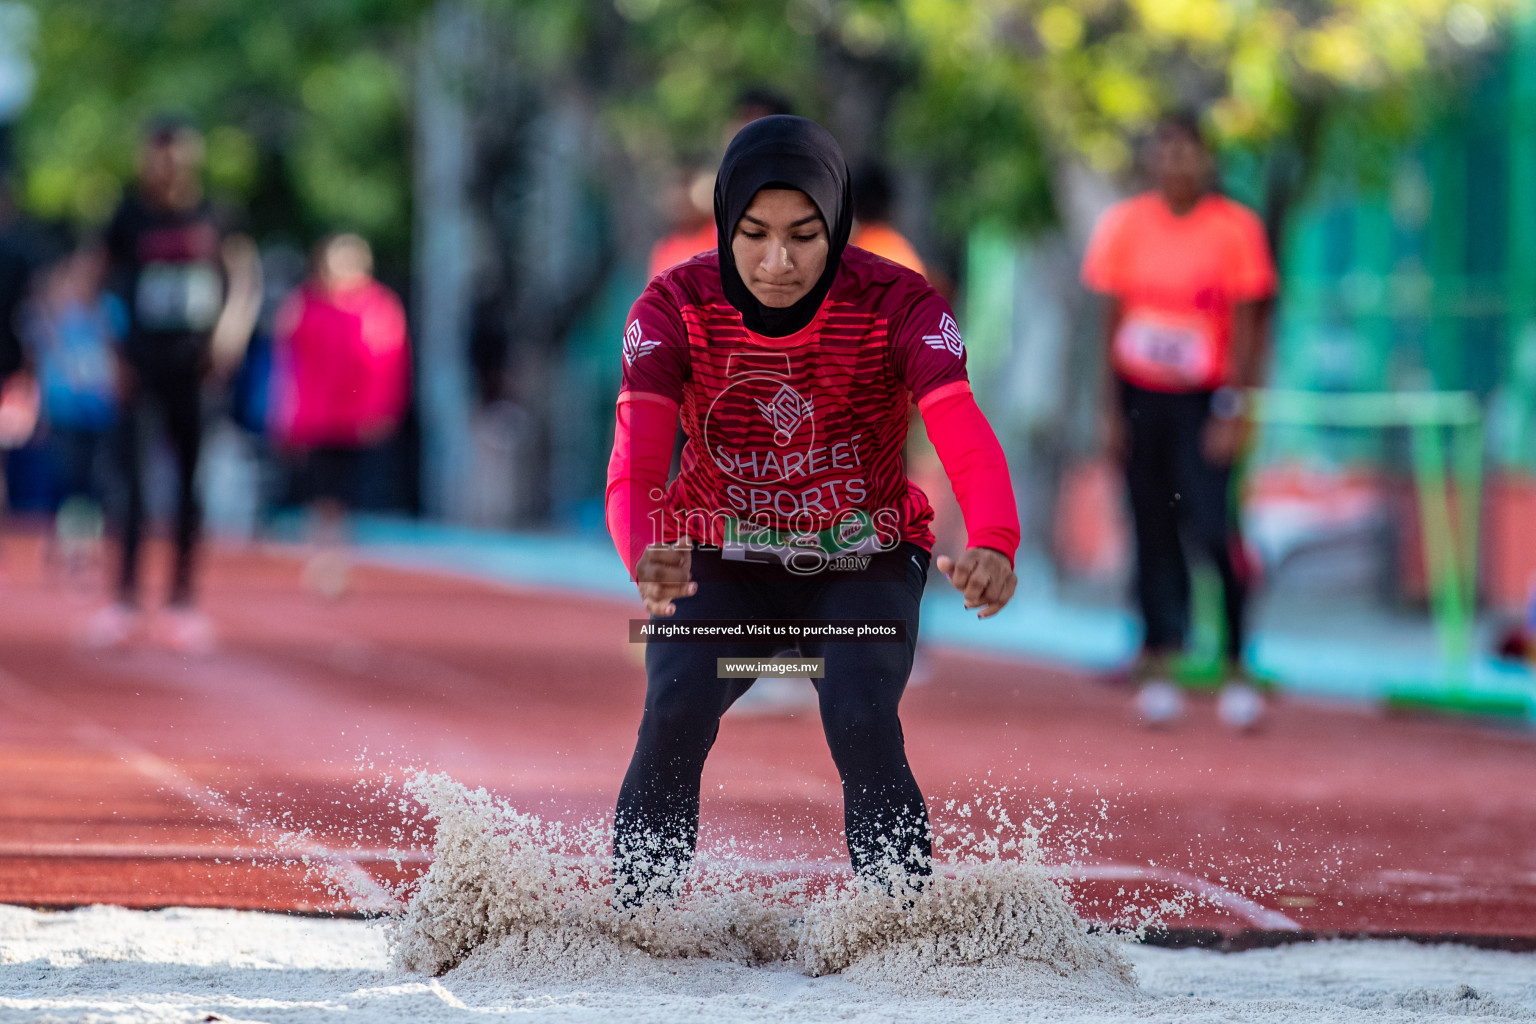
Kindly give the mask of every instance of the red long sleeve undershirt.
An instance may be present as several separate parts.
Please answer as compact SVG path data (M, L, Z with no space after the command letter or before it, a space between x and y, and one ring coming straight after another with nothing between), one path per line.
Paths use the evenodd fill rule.
M967 547L988 547L1005 555L1012 566L1020 540L1020 528L1012 484L1004 452L965 380L935 388L917 402L925 427L947 475L967 526Z
M610 533L632 579L636 578L636 565L648 544L662 539L657 535L678 416L678 405L667 398L646 392L625 391L619 395L614 445L609 464L605 499L606 517Z
M930 391L918 404L926 428L951 483L967 527L969 547L987 547L1001 552L1012 562L1020 540L1019 522L1005 455L965 381L959 381ZM606 493L606 524L632 579L646 546L656 540L677 420L678 406L668 398L649 393L625 391L619 396L614 446L609 464Z

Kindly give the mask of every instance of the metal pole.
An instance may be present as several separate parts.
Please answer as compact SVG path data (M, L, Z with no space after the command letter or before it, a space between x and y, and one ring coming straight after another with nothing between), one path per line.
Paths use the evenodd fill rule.
M1416 489L1420 511L1428 592L1447 667L1451 673L1451 686L1458 689L1466 683L1466 662L1470 652L1470 612L1464 605L1456 535L1453 530L1450 489L1446 474L1440 425L1429 422L1418 422L1409 427Z
M456 0L443 0L424 16L421 27L416 80L414 282L419 404L422 427L422 486L427 514L456 522L467 518L467 492L472 469L471 396L468 361L470 327L472 228L467 193L472 148L466 98L467 78L476 39L476 20L468 8Z

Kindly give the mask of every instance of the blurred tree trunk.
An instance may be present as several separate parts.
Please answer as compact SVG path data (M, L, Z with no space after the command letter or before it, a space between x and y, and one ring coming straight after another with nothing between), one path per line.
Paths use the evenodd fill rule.
M566 456L573 419L587 415L566 382L567 341L578 318L588 310L614 264L615 253L599 203L590 188L601 140L593 114L576 85L561 81L540 98L538 114L527 124L521 149L513 162L496 170L512 206L496 220L515 298L503 311L508 346L506 379L508 395L527 412L527 499L520 514L537 523L549 523L580 488L567 479L577 469Z

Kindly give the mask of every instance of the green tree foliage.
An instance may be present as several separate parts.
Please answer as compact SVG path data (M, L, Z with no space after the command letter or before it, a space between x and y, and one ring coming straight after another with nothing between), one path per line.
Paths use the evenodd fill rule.
M1217 143L1233 148L1289 150L1299 161L1302 176L1315 169L1324 140L1344 136L1358 149L1361 169L1425 123L1457 89L1451 77L1475 53L1495 43L1500 22L1513 14L1522 0L791 0L763 4L737 0L614 0L633 29L626 41L655 83L638 82L621 123L646 138L688 136L720 121L733 88L746 80L774 83L815 113L826 113L837 100L823 90L848 78L827 73L836 65L894 68L887 145L891 152L932 171L936 220L953 238L979 219L994 219L1027 229L1053 220L1052 165L1066 157L1113 176L1131 168L1134 142L1166 108L1206 109Z
M769 86L792 100L799 111L835 124L849 92L865 93L860 109L877 113L885 122L874 132L873 151L925 170L932 184L935 220L943 234L956 239L980 217L997 217L1029 227L1051 220L1048 166L1033 113L1017 89L1018 69L996 60L992 75L926 61L908 13L896 0L613 0L623 19L626 61L610 122L630 153L640 153L662 142L685 160L718 157L721 126L729 122L735 97L744 87Z
M624 22L618 34L623 43L625 59L606 83L614 96L606 119L629 152L642 155L662 141L678 155L696 159L717 155L721 127L728 119L736 93L743 86L769 84L809 110L821 105L816 92L819 67L812 26L790 16L795 4L746 0L708 0L699 3L674 0L613 0Z
M131 176L140 127L146 118L162 111L187 115L206 132L208 174L213 191L249 203L255 228L305 236L342 226L363 230L389 250L408 238L409 152L405 139L410 41L423 3L418 0L311 0L256 4L236 0L37 0L37 92L17 131L20 187L26 204L39 214L97 223L109 213L123 182Z
M554 90L573 90L595 107L621 150L637 163L714 158L735 94L746 85L775 86L812 116L833 116L847 91L865 90L881 120L875 147L927 171L938 221L950 238L988 217L1028 229L1052 220L1052 165L1067 156L1111 175L1129 167L1133 141L1170 104L1207 106L1219 141L1239 147L1292 141L1305 163L1328 131L1366 140L1399 137L1421 122L1439 81L1467 52L1486 46L1519 0L460 0L481 5L500 26L490 64L518 78L517 103ZM408 237L410 70L414 40L429 0L37 0L37 94L19 129L24 200L37 212L95 222L104 216L131 170L137 127L154 110L185 110L207 129L210 176L216 188L247 200L257 225L307 235L344 224L399 249ZM496 118L506 93L485 99L484 117Z
M915 49L930 72L987 74L1014 89L1053 146L1078 155L1105 174L1123 171L1131 162L1131 141L1168 107L1206 108L1219 141L1230 144L1262 144L1289 137L1311 138L1335 111L1368 136L1401 135L1447 91L1445 75L1465 63L1466 55L1492 42L1497 23L1515 10L1520 0L898 0Z

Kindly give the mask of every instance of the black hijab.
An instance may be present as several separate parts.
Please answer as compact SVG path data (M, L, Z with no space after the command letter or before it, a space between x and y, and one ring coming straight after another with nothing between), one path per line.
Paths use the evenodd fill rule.
M769 337L784 337L809 325L834 282L853 225L850 180L844 156L832 135L817 123L797 116L775 115L754 120L741 129L729 145L716 178L714 205L720 271L725 298L740 312L747 328ZM798 189L810 198L826 224L830 242L826 267L809 293L789 307L775 308L760 303L737 271L730 244L738 223L758 191L766 188Z

